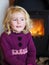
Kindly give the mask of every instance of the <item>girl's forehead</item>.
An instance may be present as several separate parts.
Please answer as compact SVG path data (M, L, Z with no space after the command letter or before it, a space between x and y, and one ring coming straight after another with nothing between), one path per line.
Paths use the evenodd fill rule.
M25 13L23 12L14 12L14 13L10 15L13 17L19 16L22 17L20 16L25 17Z

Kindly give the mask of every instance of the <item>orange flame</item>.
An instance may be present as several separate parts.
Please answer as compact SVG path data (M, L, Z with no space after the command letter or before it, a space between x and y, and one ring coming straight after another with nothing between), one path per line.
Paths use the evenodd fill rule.
M33 35L31 36L36 36L40 35L43 36L44 34L44 20L42 19L33 19L33 26L30 30L31 34Z

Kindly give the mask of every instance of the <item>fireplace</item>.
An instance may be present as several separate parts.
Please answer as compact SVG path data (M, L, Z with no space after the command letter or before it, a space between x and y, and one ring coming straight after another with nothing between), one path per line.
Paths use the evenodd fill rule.
M32 29L30 29L31 34L35 44L37 52L37 56L39 57L40 56L46 56L44 57L49 56L48 47L49 43L48 45L49 42L48 41L49 36L48 38L49 34L49 11L32 11L30 12L29 13L33 24L31 25L33 25Z

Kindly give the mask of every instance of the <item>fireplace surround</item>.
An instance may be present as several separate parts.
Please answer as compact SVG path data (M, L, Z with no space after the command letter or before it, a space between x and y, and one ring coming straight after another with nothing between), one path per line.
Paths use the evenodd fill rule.
M45 22L42 24L41 25L43 25L44 31L44 35L37 35L36 33L35 37L33 34L32 37L33 39L35 44L37 53L37 57L49 57L49 48L48 50L49 46L49 11L48 10L45 10L41 11L33 11L29 12L31 19L34 20L32 19L39 21L37 20L43 20ZM38 29L40 25L39 26L39 22L38 25ZM36 22L36 21L32 21L35 22ZM41 22L42 21L40 21L40 22ZM36 24L35 23L35 25L36 25ZM36 29L37 29L37 28L36 27ZM37 32L38 32L38 31L37 30ZM32 35L32 32L31 33Z

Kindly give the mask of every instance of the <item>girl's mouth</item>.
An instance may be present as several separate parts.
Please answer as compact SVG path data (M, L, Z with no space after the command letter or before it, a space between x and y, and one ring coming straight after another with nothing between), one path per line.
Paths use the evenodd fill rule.
M20 28L22 26L17 26L15 27Z

